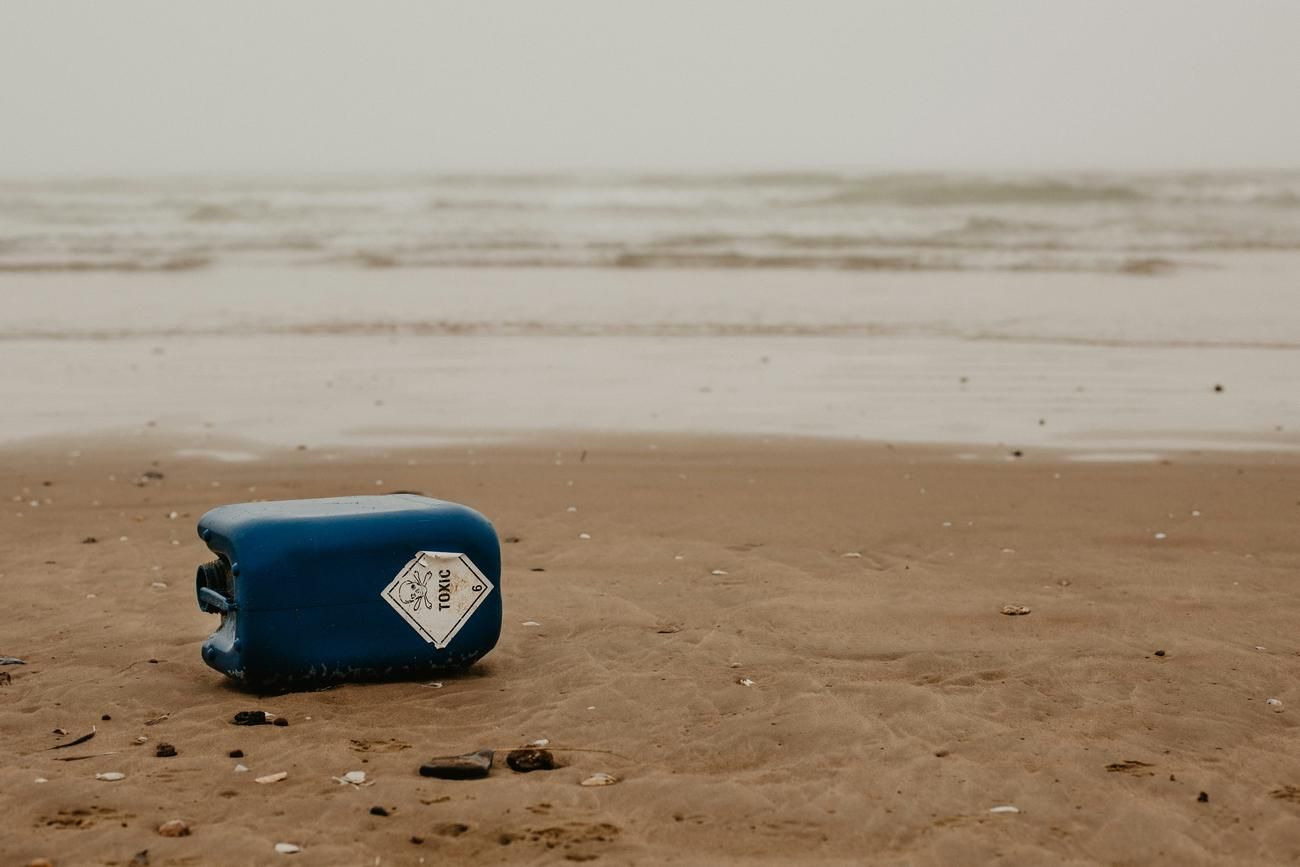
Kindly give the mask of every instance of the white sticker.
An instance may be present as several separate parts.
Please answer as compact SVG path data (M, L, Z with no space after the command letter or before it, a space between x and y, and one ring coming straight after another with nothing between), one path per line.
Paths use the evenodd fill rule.
M408 562L382 592L382 597L428 642L440 650L447 646L495 587L466 555L459 553L424 551Z

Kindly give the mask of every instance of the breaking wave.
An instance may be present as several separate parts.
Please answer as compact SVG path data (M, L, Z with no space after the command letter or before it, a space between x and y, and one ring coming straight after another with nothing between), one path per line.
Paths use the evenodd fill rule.
M0 181L0 272L186 270L233 263L379 268L428 267L815 268L846 270L1007 270L1096 271L1147 274L1211 263L1214 256L1237 251L1300 251L1300 172L1012 175L788 172L731 174L440 176L306 178Z

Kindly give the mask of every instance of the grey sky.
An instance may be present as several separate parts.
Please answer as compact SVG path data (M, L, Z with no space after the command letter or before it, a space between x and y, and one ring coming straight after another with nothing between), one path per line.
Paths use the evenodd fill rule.
M984 0L790 0L646 0L327 2L320 0L104 2L100 0L8 0L0 4L0 174L430 170L825 168L1121 168L1293 166L1300 162L1300 2L1253 0Z

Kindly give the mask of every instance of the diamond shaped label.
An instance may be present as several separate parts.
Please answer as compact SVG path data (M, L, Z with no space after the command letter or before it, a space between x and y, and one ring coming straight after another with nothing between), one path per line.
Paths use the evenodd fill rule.
M468 621L494 588L492 583L463 553L422 551L406 564L381 593L384 600L414 629L427 641L439 649L445 648Z

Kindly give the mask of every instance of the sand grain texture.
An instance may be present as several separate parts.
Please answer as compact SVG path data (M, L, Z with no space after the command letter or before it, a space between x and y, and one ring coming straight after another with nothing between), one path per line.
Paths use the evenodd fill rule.
M255 463L213 463L144 441L7 449L1 473L0 581L5 597L0 652L27 659L0 688L0 860L7 864L45 856L60 864L124 864L145 848L153 865L212 863L484 863L599 859L599 863L1290 863L1300 857L1300 767L1296 744L1300 545L1300 465L1264 457L1187 456L1165 464L1072 464L984 449L977 460L953 461L944 451L786 441L583 437L556 448L493 447L393 452L272 451ZM198 646L217 621L196 610L191 574L206 552L192 530L201 512L222 502L415 489L480 508L504 536L506 624L500 646L479 665L433 689L410 683L351 685L322 692L252 698L231 688L200 662ZM484 781L430 781L416 771L431 756L521 745L545 737L565 768L520 775L499 765ZM254 707L287 716L290 726L233 727L230 716ZM174 817L189 823L191 835L164 839L155 829ZM600 771L619 777L617 785L583 788L579 781ZM47 750L94 727L96 738L71 750ZM355 788L332 778L361 769L374 784ZM175 744L178 756L155 758L158 741ZM300 844L301 855L277 855L277 842ZM289 777L271 786L253 780L282 770ZM1001 614L1008 603L1032 609L1022 617ZM120 782L95 781L108 770L127 774ZM576 745L619 754L563 752Z

